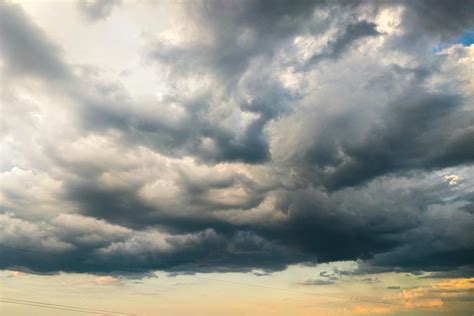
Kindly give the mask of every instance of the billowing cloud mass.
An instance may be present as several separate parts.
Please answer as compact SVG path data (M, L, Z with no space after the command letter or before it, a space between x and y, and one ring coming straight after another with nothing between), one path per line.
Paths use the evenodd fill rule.
M434 275L472 276L474 272L474 46L458 39L474 26L474 1L200 1L166 4L173 21L156 29L121 16L116 31L125 37L127 24L136 33L118 51L99 41L87 49L107 54L103 63L79 59L62 46L59 33L49 32L18 4L0 2L1 77L2 83L1 163L0 268L36 272L146 273L155 269L173 272L248 271L258 269L268 272L283 270L290 264L313 264L345 260L358 261L358 274L391 271L430 272ZM129 3L117 1L80 2L74 9L90 21L82 26L91 35ZM162 11L157 3L143 3L150 15ZM305 284L332 284L330 279L308 280Z

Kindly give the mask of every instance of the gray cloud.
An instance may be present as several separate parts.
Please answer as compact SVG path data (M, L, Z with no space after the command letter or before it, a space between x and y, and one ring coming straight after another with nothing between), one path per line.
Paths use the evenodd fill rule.
M289 249L275 245L252 233L241 231L226 237L210 229L191 234L180 234L172 235L153 230L138 232L90 218L74 215L61 215L54 220L49 227L44 227L2 214L1 223L5 233L24 229L29 231L29 241L19 239L15 236L4 233L1 238L3 255L0 261L0 266L44 273L59 271L92 272L143 273L152 269L185 271L189 268L193 271L249 271L259 266L258 262L264 263L265 269L272 270L281 270L287 264L294 262L298 254ZM59 235L68 242L59 241L46 235ZM26 246L33 250L22 250Z
M305 67L306 69L321 61L325 59L335 59L340 57L350 46L352 44L358 40L364 38L364 37L375 36L379 34L374 23L370 23L366 21L361 21L353 24L349 24L344 31L337 35L335 39L329 42L324 52L319 53L315 54L306 62Z
M9 85L1 100L8 100L4 144L12 156L2 173L3 212L0 217L1 268L15 268L41 273L68 272L91 272L144 273L157 269L177 273L260 270L257 274L281 270L290 264L313 264L343 260L359 260L358 274L389 271L430 272L433 278L455 271L459 275L472 274L474 221L472 188L473 134L472 94L460 62L470 56L466 48L452 46L440 55L431 51L438 41L458 34L473 21L465 12L472 2L460 1L450 9L438 1L383 3L368 2L262 1L218 2L192 2L184 8L182 24L200 34L200 38L176 43L157 38L148 40L142 59L170 85L161 98L136 98L123 81L103 78L91 72L78 72L62 60L60 48L16 5L1 3L2 73ZM115 3L78 4L95 20L109 15ZM396 32L384 28L382 10L403 6ZM27 85L35 99L22 98L16 80L30 76L43 83L47 90ZM338 279L337 272L303 282L308 285L332 284ZM439 16L448 21L443 24L433 23ZM417 38L413 46L407 45L409 38ZM430 6L430 14L420 14Z
M69 70L66 65L62 62L60 54L60 48L49 40L44 32L29 20L19 5L2 2L0 5L0 38L2 45L2 58L5 63L2 67L8 77L38 76L50 80L61 80L69 76Z
M425 32L438 35L442 38L447 39L454 35L454 36L465 30L465 28L474 25L474 19L470 13L474 8L474 1L470 0L464 1L457 1L451 4L441 0L430 0L418 2L406 1L404 3L407 7L404 16L404 20L407 28L415 29L415 26Z
M311 286L326 285L334 284L336 282L329 280L318 280L310 279L305 281L300 283L300 284L305 285Z
M107 17L111 14L114 7L120 5L121 0L78 0L78 6L80 10L89 20L93 21L97 21Z
M314 147L310 149L308 160L320 168L332 167L333 171L319 175L324 185L330 189L337 189L342 187L356 185L380 175L400 171L418 169L434 169L471 163L474 157L472 131L471 127L473 118L469 110L458 110L462 102L457 96L445 95L419 95L419 92L410 93L394 101L389 107L386 113L382 114L380 126L372 126L361 140L354 140L350 135L346 135L329 144L327 139L316 139ZM328 138L337 134L326 128L324 133ZM330 123L334 128L338 128L337 124Z

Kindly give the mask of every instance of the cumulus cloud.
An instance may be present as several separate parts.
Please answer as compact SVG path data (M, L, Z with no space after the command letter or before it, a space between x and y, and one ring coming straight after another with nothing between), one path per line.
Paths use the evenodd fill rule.
M454 43L439 51L432 50L440 42L457 36L474 23L467 13L473 1L459 1L447 11L444 2L427 0L415 3L402 1L385 3L366 1L237 1L200 1L172 5L177 23L151 35L142 35L143 46L123 48L142 62L136 66L156 74L157 78L142 77L140 82L159 86L159 95L136 96L121 65L111 69L95 65L79 65L68 62L66 51L18 5L1 3L1 74L6 84L2 92L2 148L0 238L2 247L0 267L38 272L144 273L158 269L176 273L223 271L278 271L290 264L309 264L356 259L359 273L391 271L429 271L433 277L455 271L461 277L472 273L474 246L471 235L474 228L472 164L474 159L473 94L469 68L474 57L473 48ZM94 20L108 16L118 1L97 1L93 3L80 2L77 8ZM331 274L308 280L306 285L331 284L338 278Z

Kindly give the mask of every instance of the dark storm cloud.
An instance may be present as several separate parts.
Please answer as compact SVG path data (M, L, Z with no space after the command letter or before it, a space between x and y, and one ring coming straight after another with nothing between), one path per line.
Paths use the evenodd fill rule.
M209 228L212 228L221 233L232 233L240 229L245 229L246 226L233 225L224 221L214 218L213 212L220 210L239 208L245 210L257 206L262 201L265 192L251 183L239 181L234 178L229 178L230 183L223 183L219 181L207 182L203 181L198 183L194 180L184 179L180 180L181 190L179 198L183 204L175 209L162 209L144 201L137 192L138 188L107 188L99 185L94 181L86 180L78 182L71 182L65 185L63 192L64 198L79 207L80 213L86 216L102 219L108 222L130 228L143 229L158 226L167 231L183 233L184 232L195 232ZM252 191L248 199L243 199L233 204L228 201L212 201L206 195L211 189L229 188L237 182Z
M363 21L352 24L349 24L343 32L339 34L337 34L335 39L329 42L324 52L319 53L315 54L306 62L305 66L306 70L322 60L327 59L336 59L340 57L354 42L365 37L374 36L378 35L380 33L376 30L376 26L374 23L370 23L366 21Z
M135 191L131 189L109 189L97 186L94 182L90 183L86 183L70 184L65 191L65 199L75 202L82 210L84 214L90 216L101 219L124 226L133 227L139 225L144 225L152 220L155 209L142 201L138 198Z
M209 92L185 100L167 99L166 102L178 101L186 111L186 117L182 122L172 123L164 120L160 121L128 111L134 105L125 105L125 109L122 113L121 102L107 98L84 99L84 120L88 128L101 130L112 128L123 132L124 139L133 143L142 143L169 155L180 156L192 154L209 163L228 161L242 161L248 163L261 163L269 160L270 156L267 139L264 130L268 122L289 111L289 104L302 96L289 91L271 75L271 71L259 71L254 67L266 67L259 64L252 66L251 62L259 57L266 63L271 62L275 52L281 44L299 32L310 33L326 29L328 22L311 22L313 11L317 8L324 8L322 3L311 1L290 5L286 2L246 1L242 2L197 2L190 6L193 10L193 19L211 35L214 39L211 45L199 43L182 46L175 46L158 41L154 43L150 51L151 58L171 67L173 75L172 80L179 80L184 76L197 72L210 73L217 77L216 86L209 87ZM208 120L209 108L216 105L210 103L213 90L226 91L229 95L250 94L253 99L249 102L239 97L234 100L242 111L254 113L260 116L248 124L242 133L236 134L234 130L217 126L215 122ZM346 47L355 40L364 36L376 34L372 23L362 22L351 25L330 44L330 52L326 54L328 58L336 58L342 54ZM212 140L212 150L204 148L203 143L207 137ZM101 103L114 103L118 103L118 107L100 107ZM315 30L307 29L305 22L312 23ZM337 3L334 7L346 5ZM247 77L241 77L247 71ZM350 6L358 6L355 2ZM242 41L242 34L246 35ZM229 101L224 99L219 102Z
M448 39L461 33L467 28L474 25L474 18L471 13L474 9L474 0L468 0L448 2L441 0L428 0L426 1L404 1L403 3L406 7L404 17L405 27L410 29L416 32L432 34L439 36L443 39Z
M326 2L308 1L299 1L293 5L285 1L268 1L212 2L207 1L196 3L191 7L193 11L193 20L213 37L212 44L203 44L199 42L182 46L176 46L160 41L155 42L150 51L151 58L171 68L171 72L176 78L201 72L215 76L217 81L217 87L210 88L225 91L230 95L242 93L239 89L243 83L243 92L252 95L252 102L237 100L242 110L258 114L259 118L248 126L243 135L236 137L232 132L196 126L192 128L193 136L209 137L215 141L216 151L207 153L195 148L188 150L209 162L232 161L242 161L250 163L260 163L269 160L268 141L264 132L267 122L289 111L289 103L301 98L298 93L290 92L270 75L265 75L266 69L279 49L297 34L311 34L325 31L330 25L329 21L314 21L313 16L314 9L326 9ZM338 58L352 42L362 37L377 34L373 24L364 21L350 25L330 43L324 58ZM328 7L335 9L348 5L342 2L336 2ZM199 145L200 139L193 139L192 145ZM357 8L358 3L354 2L349 6ZM251 74L250 78L242 76L246 73ZM194 124L199 124L199 120L193 119ZM203 125L209 126L209 122L202 122ZM264 71L258 71L259 67L264 67ZM202 136L195 132L202 130Z
M347 131L342 134L333 130L341 127L336 121L328 122L323 134L316 138L312 147L308 153L307 159L312 165L317 167L315 179L320 179L325 187L332 190L344 187L358 185L381 175L420 169L429 170L472 163L474 159L474 140L472 127L474 120L472 112L463 108L463 101L459 96L438 94L436 95L424 94L417 91L411 91L394 101L380 119L380 124L374 124L360 140L354 139L350 131L349 122ZM330 172L322 171L330 167Z
M30 235L21 239L14 235L2 236L2 243L8 243L10 247L2 247L1 267L43 273L62 271L69 272L88 272L99 273L103 272L130 273L144 273L151 270L184 271L200 271L204 272L221 271L249 271L263 265L265 270L272 271L284 269L287 264L301 262L305 257L293 249L275 245L249 231L237 231L228 235L223 235L209 229L192 234L164 235L155 231L133 232L127 229L100 221L75 215L62 215L63 218L58 218L47 227L35 226L34 231L29 226ZM32 224L9 216L2 215L2 228L6 230L21 230L20 225L24 227ZM43 239L49 234L61 237L63 241L50 239L47 243ZM35 250L22 250L26 246Z
M304 26L304 22L311 18L313 10L320 3L313 1L299 1L296 5L291 5L285 1L270 2L266 1L214 2L205 1L193 3L190 7L194 21L214 38L211 45L199 43L182 46L174 46L160 41L155 42L150 52L151 58L171 67L173 75L179 78L195 71L213 74L217 79L217 87L210 87L213 89L229 91L229 94L238 94L239 81L246 83L241 76L247 71L256 72L250 64L257 56L269 60L283 41L287 40ZM247 84L245 88L253 98L251 102L236 99L242 110L258 114L260 117L248 125L245 131L240 135L235 135L233 131L218 129L205 119L192 114L189 136L185 141L192 146L187 150L209 162L232 161L243 161L249 163L260 163L269 160L268 142L263 132L267 122L287 110L288 102L296 97L284 88L273 78L253 75L250 79L251 85ZM204 151L198 148L203 137L210 137L214 142L215 148L212 152ZM264 67L264 65L257 65L254 67Z
M377 267L369 271L392 269L396 267L401 271L415 271L424 269L443 270L467 264L472 260L469 253L473 245L468 243L458 251L454 249L461 239L467 237L474 223L472 216L466 216L464 212L456 211L457 206L449 206L451 215L429 212L428 207L445 205L444 199L449 195L449 186L445 183L427 188L423 186L407 188L396 188L382 182L375 182L369 188L347 189L331 195L313 190L282 194L276 207L288 215L288 219L280 224L257 222L241 225L231 224L222 219L218 219L209 214L190 213L183 216L167 214L140 201L135 193L117 190L105 192L100 188L87 185L70 189L71 199L79 202L85 215L134 228L154 226L173 233L198 232L211 227L218 233L226 251L214 258L214 265L206 262L205 255L196 253L200 263L196 268L192 257L174 258L180 267L160 266L169 269L179 269L207 271L227 269L237 269L245 253L257 254L266 253L265 247L282 247L298 252L298 260L310 262L326 262L364 258ZM259 261L259 256L248 258L247 268L279 269L286 265L277 261L271 264L266 254ZM445 233L444 216L450 216L450 222L456 230L449 229L449 236ZM230 183L214 183L214 187L227 187ZM203 193L203 188L191 190L196 193ZM438 241L431 238L432 234L439 235ZM240 235L238 242L233 239ZM295 259L288 257L288 262Z
M249 124L241 135L236 135L234 131L216 126L206 118L205 113L201 109L201 104L206 101L198 99L190 102L195 104L186 104L188 110L184 119L178 122L169 122L165 120L151 118L138 113L122 112L118 109L109 109L98 107L93 103L89 103L83 112L85 125L88 129L102 131L109 129L114 129L121 132L126 143L136 144L140 143L168 155L180 157L191 154L211 163L226 161L243 161L249 163L259 163L268 160L269 154L265 137L262 133L263 124L261 120L257 120ZM213 149L203 148L203 142L207 138L212 139ZM202 106L207 107L204 103Z
M29 76L35 76L49 80L62 80L69 76L69 71L62 61L60 54L60 48L46 38L46 34L29 20L20 5L7 3L2 1L0 4L0 39L2 48L0 52L5 64L3 65L9 78Z
M421 201L417 201L411 196L404 196L404 198L412 200L406 205L400 205L396 212L394 206L385 205L383 213L377 213L380 201L374 200L367 203L362 203L353 198L348 191L338 195L328 196L321 192L315 191L303 191L282 195L279 207L289 214L289 220L281 227L275 227L263 231L274 239L289 243L314 255L317 262L325 262L347 260L354 258L369 258L372 254L390 250L399 245L400 241L396 236L406 230L418 226L420 220L419 216L410 212L415 203L422 205ZM352 205L349 210L346 205Z
M413 231L407 232L404 237L411 241L389 253L384 253L376 255L372 260L374 265L391 269L395 266L408 270L426 270L426 262L431 262L430 267L432 271L441 270L452 270L452 267L460 267L473 264L474 256L472 251L474 244L472 241L472 231L474 227L473 215L457 210L448 208L449 211L432 209L423 216L423 228ZM429 240L430 247L425 246ZM433 236L433 232L438 232Z
M175 49L166 55L165 61L177 58L182 62L179 66L192 66L188 70L195 71L196 67L204 67L226 82L234 83L247 68L252 58L261 55L271 58L280 44L305 27L304 23L311 19L314 8L325 2L313 1L298 1L292 4L286 1L276 1L260 0L258 1L199 1L189 7L196 22L207 30L214 39L211 46L186 47L184 51L180 49L181 53ZM167 47L159 46L151 52L159 60L163 60L162 50Z
M474 268L471 264L466 266L462 266L455 268L447 270L441 271L432 272L427 275L421 277L424 278L454 278L473 277L474 275Z
M342 260L365 259L371 266L367 271L452 271L455 267L468 266L473 262L472 251L474 245L470 233L474 228L474 216L461 210L461 204L452 204L445 201L453 194L447 184L406 186L402 183L396 185L377 181L371 183L368 187L356 189L347 189L328 195L322 192L314 191L287 193L282 197L278 207L288 214L288 220L281 225L254 228L266 238L292 246L314 256L316 262L328 262Z
M468 203L461 208L463 210L471 214L474 214L474 193L471 193L464 197L464 198Z
M262 115L248 123L241 133L236 133L234 129L218 126L208 116L211 105L207 95L199 96L189 99L173 98L167 99L163 102L175 102L181 105L185 112L184 117L178 121L170 121L165 118L151 117L145 114L131 110L136 104L102 95L98 97L90 98L79 97L85 106L82 111L85 128L92 130L103 131L114 129L122 133L124 142L135 144L139 143L150 147L168 155L180 157L190 154L210 163L240 161L248 163L260 163L269 159L269 151L266 137L263 132L266 121L282 112L285 105L292 96L287 94L276 92L276 96L283 96L278 102L273 103L274 109L259 99L245 106L252 112ZM212 141L211 148L206 148L204 143L207 138ZM116 107L105 107L104 104L112 104ZM162 104L158 103L154 107L159 109Z
M6 209L16 214L0 213L0 243L11 247L2 248L0 268L26 269L35 272L144 272L159 269L176 272L250 271L257 268L267 272L278 271L293 263L311 264L341 260L362 260L358 273L392 271L429 271L444 275L452 270L463 276L472 272L474 217L469 173L474 157L474 122L471 96L454 87L457 81L434 88L429 86L437 77L463 76L456 72L440 72L448 57L433 56L420 60L437 40L457 34L473 21L467 12L473 2L460 0L451 6L438 1L380 3L296 1L214 1L189 3L188 21L213 40L173 45L159 40L151 43L146 57L169 68L172 85L193 76L211 82L196 93L187 91L186 86L149 104L132 99L125 88L82 75L72 76L60 57L60 51L18 6L2 3L0 24L5 68L11 77L31 75L41 79L63 79L70 88L60 90L78 104L70 121L78 131L39 145L46 158L35 168L27 185L34 188L36 173L52 175L25 195L23 186L13 185L5 190ZM383 59L397 46L411 62L364 69L368 75L349 62L355 51L350 48L368 38L382 41L367 51L371 59ZM326 98L318 94L320 87L295 79L300 76L309 81L317 77L324 87L324 73L319 68L328 68L334 73L365 82L363 93L337 86L341 81L328 78L338 89ZM379 32L375 17L380 7L404 6L400 28L402 35ZM337 30L321 49L309 49L308 58L300 58L295 37L320 38L332 29ZM92 20L108 16L116 2L79 3ZM307 280L308 285L335 283L337 276L321 274L318 279ZM55 205L39 215L34 194ZM375 105L359 104L356 93L369 95ZM310 107L319 101L335 112L328 114L322 108ZM447 182L439 170L460 175ZM158 194L160 190L174 192L169 201ZM282 145L282 161L271 156ZM350 95L349 102L337 103L339 95ZM412 47L406 43L410 37L422 39ZM282 72L291 78L286 82L278 76ZM42 142L48 135L35 130ZM55 187L54 194L46 194L50 185ZM382 65L394 63L392 59L380 61ZM209 168L197 176L198 168ZM314 91L314 99L304 99ZM99 155L113 147L109 155ZM446 23L435 23L440 16ZM301 70L295 64L307 65ZM75 146L81 150L69 152Z
M338 260L367 259L365 272L402 271L447 271L472 262L471 254L474 244L468 239L474 223L471 215L444 201L450 189L446 183L427 188L423 185L403 187L403 182L395 186L389 182L377 182L366 188L344 190L329 196L322 192L310 191L291 194L285 193L278 207L288 215L288 219L280 223L254 221L244 225L238 225L210 216L191 214L181 217L160 213L158 209L150 209L123 192L116 191L107 198L99 193L82 194L76 189L72 190L77 196L71 198L80 201L85 217L77 215L61 215L47 224L39 222L28 222L6 216L2 222L4 232L18 231L19 226L31 232L27 237L18 237L22 234L2 236L1 243L36 250L41 253L24 253L14 249L6 250L2 267L26 267L34 271L51 272L59 270L89 272L127 271L131 272L161 269L172 271L247 271L258 268L267 271L281 270L290 263L318 263ZM334 282L335 275L322 275L321 280ZM147 219L141 222L142 215L147 213ZM127 227L109 224L125 223ZM155 231L153 227L160 227L161 232ZM53 253L53 258L42 253ZM61 255L59 262L55 256Z
M77 5L80 9L80 10L89 20L93 21L97 21L104 18L108 17L112 12L115 6L118 6L121 2L121 0L93 0L91 1L78 1Z
M392 50L406 51L419 56L421 59L426 52L436 46L441 42L452 40L474 25L474 19L471 13L474 8L474 1L468 0L450 2L439 0L428 0L426 1L389 1L382 4L389 7L400 6L404 7L400 28L405 31L398 36L394 36L388 43Z
M332 24L345 23L344 19L339 17L333 21L329 18L314 17L315 12L327 12L343 16L349 10L354 10L360 5L362 1L299 1L295 2L259 0L260 1L199 1L188 7L192 12L192 21L212 38L212 42L209 44L199 41L181 46L172 44L162 41L156 41L150 49L150 58L170 66L176 75L181 75L198 71L208 72L215 75L225 88L231 88L251 66L251 62L259 58L269 62L274 58L276 53L286 45L290 44L295 35L313 35L317 36L325 33ZM330 41L321 56L314 55L314 59L321 59L326 58L335 59L342 55L351 44L361 38L378 34L373 23L364 21L350 23Z

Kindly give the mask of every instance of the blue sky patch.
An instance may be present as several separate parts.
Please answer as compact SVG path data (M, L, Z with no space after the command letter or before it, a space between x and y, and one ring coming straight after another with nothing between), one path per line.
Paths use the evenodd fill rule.
M464 33L460 36L452 40L446 42L440 43L431 49L435 53L436 53L440 52L446 48L453 45L457 44L461 44L464 46L469 46L473 44L474 44L474 27L473 27L464 31Z

